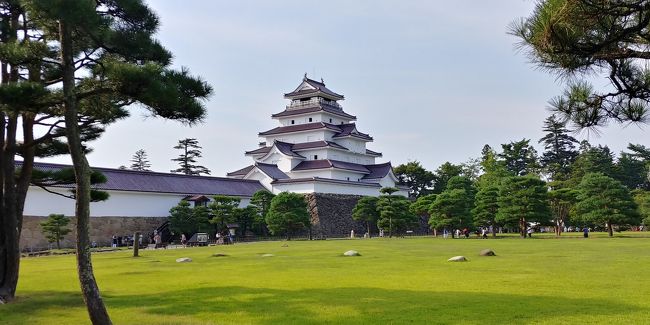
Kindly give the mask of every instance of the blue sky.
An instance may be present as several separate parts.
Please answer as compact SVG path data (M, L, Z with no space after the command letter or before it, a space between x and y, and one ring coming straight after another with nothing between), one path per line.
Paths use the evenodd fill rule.
M515 38L507 34L507 27L512 21L529 15L534 7L533 0L375 1L251 1L153 0L148 3L160 17L161 26L158 38L175 56L174 65L187 67L214 86L214 94L207 103L208 116L204 123L190 128L176 122L147 117L145 110L133 109L131 117L110 126L103 137L92 144L95 150L89 157L91 165L105 167L128 166L132 153L141 148L147 151L154 170L166 172L175 167L171 159L179 154L172 148L181 138L196 137L202 146L204 156L200 161L217 177L251 163L242 152L257 148L257 133L277 126L269 115L282 111L287 103L281 95L296 88L305 72L314 79L323 78L329 88L346 96L346 100L341 103L346 111L358 117L358 130L372 134L375 140L367 148L384 153L383 161L390 160L395 165L416 159L432 171L446 161L460 163L478 155L485 143L497 148L502 143L527 138L536 142L542 135L541 127L548 114L547 101L562 91L561 81L531 65L525 56L514 49ZM581 134L577 138L608 145L617 153L630 142L648 145L646 131L636 126L615 126L603 129L600 136ZM595 86L608 86L605 79L596 79ZM70 162L66 156L49 161Z

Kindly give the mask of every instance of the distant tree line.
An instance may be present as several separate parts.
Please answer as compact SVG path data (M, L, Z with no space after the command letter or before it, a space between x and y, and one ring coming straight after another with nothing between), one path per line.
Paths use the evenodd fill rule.
M394 171L400 182L408 187L411 199L410 212L427 219L434 232L447 230L484 228L492 230L493 236L499 227L518 229L523 238L529 225L553 226L558 236L566 226L588 227L606 230L611 237L615 228L621 229L650 224L650 148L637 144L630 144L626 150L616 157L607 146L593 146L587 141L578 142L570 133L564 121L553 115L545 120L543 129L545 134L538 142L544 149L540 155L528 139L502 144L499 152L486 144L479 158L457 165L446 162L434 171L429 171L416 161L397 166Z

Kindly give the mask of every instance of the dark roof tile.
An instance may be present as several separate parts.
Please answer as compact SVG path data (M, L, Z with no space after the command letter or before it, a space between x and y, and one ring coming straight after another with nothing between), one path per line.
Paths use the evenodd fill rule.
M287 175L278 168L277 165L273 164L268 164L256 162L255 166L262 171L262 172L270 177L275 180L282 179L289 179L289 176Z

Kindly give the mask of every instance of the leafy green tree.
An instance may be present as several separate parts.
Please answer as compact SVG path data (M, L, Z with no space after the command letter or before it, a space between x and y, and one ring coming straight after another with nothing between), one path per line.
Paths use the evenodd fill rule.
M180 140L174 148L182 151L178 158L170 159L179 163L179 168L170 171L173 173L182 173L188 175L198 175L205 174L210 175L210 170L204 166L196 165L197 159L202 157L201 146L199 146L196 138L186 138Z
M65 238L63 237L72 231L70 229L66 228L69 223L69 218L68 218L61 214L50 214L47 220L41 223L42 230L45 236L49 243L56 242L57 249L60 249L60 241Z
M505 167L505 165L503 161L499 159L498 154L487 144L483 146L480 164L483 172L479 177L477 181L477 187L482 188L488 186L496 186L500 184L502 179L506 177L512 176Z
M571 210L576 202L576 198L577 192L571 188L558 188L550 190L548 193L549 204L552 214L556 236L560 236L563 228L570 215Z
M530 222L546 223L549 219L550 213L548 205L548 196L546 183L535 176L527 175L529 176L515 176L504 179L499 191L498 202L499 207L495 222L511 226L518 225L521 237L525 239L529 221Z
M495 185L488 185L479 189L475 197L475 204L472 210L474 225L478 227L483 226L492 226L492 236L496 238L496 229L498 225L496 221L499 206L498 203L499 187Z
M360 199L359 200L353 209L352 214L352 218L357 221L362 221L366 223L367 232L370 237L371 231L371 224L376 224L379 217L379 214L377 210L378 197L365 196Z
M235 208L233 212L234 220L238 223L239 227L238 230L241 237L245 237L247 232L252 226L258 213L256 206L249 205L249 206L242 208Z
M288 240L290 240L292 235L297 231L304 229L310 225L310 215L307 208L307 204L303 195L297 193L281 192L272 199L269 211L266 216L266 222L270 232L274 235L286 234Z
M600 146L594 147L584 140L581 144L581 149L579 154L571 167L571 176L568 182L567 186L577 186L581 181L584 175L591 173L601 173L609 177L616 178L618 175L616 166L614 160L614 155L607 146Z
M543 131L548 133L538 141L543 144L545 149L540 160L542 167L553 181L564 181L570 176L571 166L575 160L578 154L575 143L579 142L575 138L569 135L569 131L566 127L566 122L558 119L556 115L552 115L545 120Z
M398 166L393 169L394 174L398 179L400 183L409 187L409 196L416 198L430 193L433 183L435 177L433 173L427 170L421 166L420 162L416 161L412 161Z
M428 224L430 217L429 211L431 206L435 200L438 194L428 194L430 195L421 196L415 201L411 203L410 208L411 213L415 214L421 218L421 221L425 221ZM437 229L434 228L434 236L437 236Z
M150 171L151 165L148 159L147 153L144 149L140 149L136 151L131 160L132 163L130 167L131 170L142 171Z
M270 208L271 201L275 195L270 192L266 190L260 190L253 194L251 199L250 204L256 208L257 212L252 227L257 230L259 234L264 235L268 234L268 230L266 226L265 218Z
M561 119L570 121L576 128L588 128L606 125L608 121L623 123L636 122L645 124L648 120L648 106L650 99L650 86L648 62L650 51L647 45L650 38L649 20L650 2L642 0L608 1L578 0L545 0L539 2L531 15L512 25L510 32L520 38L520 46L527 51L532 61L540 67L568 80L568 87L563 94L551 102L553 109L560 115ZM593 76L597 71L611 83L611 88L593 87L589 81Z
M463 172L463 166L453 164L449 162L446 162L439 167L438 167L434 173L434 187L432 192L436 194L441 193L445 190L448 182L452 177L461 175Z
M539 168L537 155L537 151L529 144L530 140L526 139L522 139L522 140L501 145L503 152L497 156L503 159L505 168L513 175L518 176L522 176L528 174L536 174Z
M91 171L86 156L83 132L78 123L83 123L83 116L113 119L117 116L124 117L127 106L139 106L149 110L152 115L193 123L200 122L206 112L201 101L212 91L207 84L190 76L186 70L176 71L169 69L171 54L152 38L158 26L158 19L145 4L136 0L95 0L63 1L31 0L25 2L26 15L33 24L40 38L46 41L47 50L54 54L54 60L47 60L53 65L54 81L61 84L57 103L65 121L66 140L76 177L77 256L78 270L81 288L91 321L95 324L111 324L110 319L102 300L93 273L90 252L89 224L90 184Z
M630 191L618 181L601 173L588 173L583 178L578 188L577 202L575 206L576 212L576 221L588 224L595 224L606 225L608 230L609 236L613 236L613 225L632 224L636 224L640 222L640 217L638 213L636 205L630 194Z
M438 195L430 207L429 213L430 215L429 224L432 229L450 229L468 227L471 219L471 209L472 201L466 190L460 189L447 188L447 189Z
M241 201L239 198L235 197L221 195L217 195L213 197L213 201L208 205L211 213L211 218L209 222L213 224L217 227L217 231L220 232L226 231L227 229L226 225L229 223L234 223L236 220L236 210L239 206Z
M648 179L647 166L647 162L630 153L622 152L616 162L617 179L620 181L631 190L641 188L650 189L650 182Z
M209 217L209 212L206 206L197 206L192 209L190 202L183 200L178 203L178 205L171 208L169 218L171 231L177 234L186 234L188 237L197 232L202 232L206 231L210 228Z
M643 223L646 227L650 226L650 191L641 190L637 189L632 192L634 201L637 205L638 209L638 213L640 214L643 219Z
M410 212L410 201L406 198L400 195L394 195L394 193L400 191L396 188L390 187L385 187L380 190L381 194L377 202L377 209L379 213L379 218L377 224L380 229L388 230L389 234L389 239L395 233L399 234L405 231L417 222L417 217Z

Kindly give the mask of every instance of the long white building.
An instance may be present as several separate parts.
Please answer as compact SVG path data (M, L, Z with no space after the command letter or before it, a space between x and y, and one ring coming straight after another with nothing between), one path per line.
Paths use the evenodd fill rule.
M393 173L390 162L376 163L376 158L381 158L382 154L368 149L366 145L374 141L371 136L358 130L355 123L356 117L345 112L338 101L344 100L344 96L336 93L327 88L324 83L310 79L305 76L299 86L293 91L283 96L290 101L285 110L271 116L280 124L273 129L258 133L263 140L257 149L245 152L254 161L251 165L227 174L230 178L257 180L273 194L285 191L300 193L325 193L378 196L381 187L397 187L397 179ZM401 195L407 195L407 188L398 187Z

